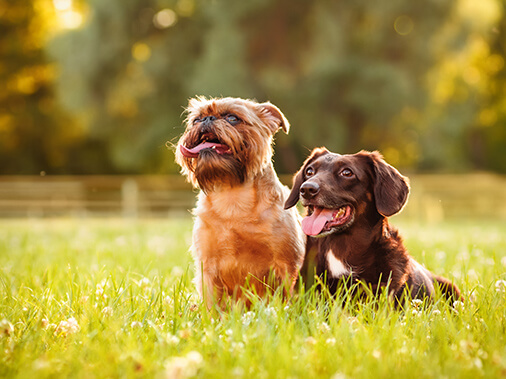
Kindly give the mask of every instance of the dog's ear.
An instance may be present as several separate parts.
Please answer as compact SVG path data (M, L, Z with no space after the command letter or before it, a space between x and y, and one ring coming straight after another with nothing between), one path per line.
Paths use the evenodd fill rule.
M371 153L368 153L371 158L373 163L374 191L374 195L378 212L383 216L388 217L400 212L406 203L410 189L408 178L403 176L392 166L386 163L380 153L376 151Z
M266 114L270 121L268 124L273 134L280 128L287 134L288 134L290 126L289 122L280 110L276 106L269 102L265 102L258 105L262 112Z
M285 203L284 208L284 209L288 209L296 205L299 200L299 198L300 188L304 180L304 175L303 175L305 164L297 173L294 177L293 180L293 184L292 189Z
M293 184L292 189L284 205L284 209L288 209L296 205L299 199L300 188L304 181L304 172L306 167L310 162L319 157L328 153L328 150L325 148L315 148L310 155L303 164L299 171L295 175L293 179Z

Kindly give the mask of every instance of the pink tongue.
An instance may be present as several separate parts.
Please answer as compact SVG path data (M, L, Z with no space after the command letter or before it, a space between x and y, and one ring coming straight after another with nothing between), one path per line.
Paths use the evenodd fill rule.
M326 222L331 220L333 216L334 210L322 208L315 208L311 215L306 217L302 220L302 224L303 232L307 235L314 236L320 234L326 223Z
M227 145L217 143L209 142L205 142L198 145L191 149L186 148L186 147L181 144L180 146L180 150L182 154L186 157L191 158L197 158L201 150L208 148L212 148L214 146L215 149L218 154L225 154L227 153L229 149Z

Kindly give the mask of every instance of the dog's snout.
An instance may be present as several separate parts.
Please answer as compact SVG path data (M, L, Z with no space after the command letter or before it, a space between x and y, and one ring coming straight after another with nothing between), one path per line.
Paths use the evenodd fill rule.
M300 194L303 198L308 199L310 199L316 196L320 190L320 188L318 184L314 182L306 182L301 185L300 190Z
M205 124L210 124L216 120L217 118L214 116L207 116L203 118L202 119L202 123Z

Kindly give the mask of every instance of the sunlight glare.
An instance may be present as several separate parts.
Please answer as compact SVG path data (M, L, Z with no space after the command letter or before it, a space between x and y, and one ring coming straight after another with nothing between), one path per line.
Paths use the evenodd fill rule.
M72 0L53 0L53 2L54 6L57 11L67 11L71 9L72 7Z

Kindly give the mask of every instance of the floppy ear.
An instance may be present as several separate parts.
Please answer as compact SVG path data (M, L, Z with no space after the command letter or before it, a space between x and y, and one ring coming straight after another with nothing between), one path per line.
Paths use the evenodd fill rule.
M296 205L299 200L300 187L304 181L303 176L304 169L305 165L303 165L303 166L294 177L293 180L293 184L292 189L285 203L284 208L284 209L288 209Z
M290 126L289 122L280 110L276 106L269 102L259 104L259 108L263 110L267 115L270 120L269 125L271 129L273 134L276 133L279 128L282 128L285 133L288 134Z
M401 175L395 168L384 161L380 153L375 151L369 154L373 162L374 180L374 195L378 212L385 217L391 216L399 212L403 207L406 204L409 192L409 182L408 178Z

